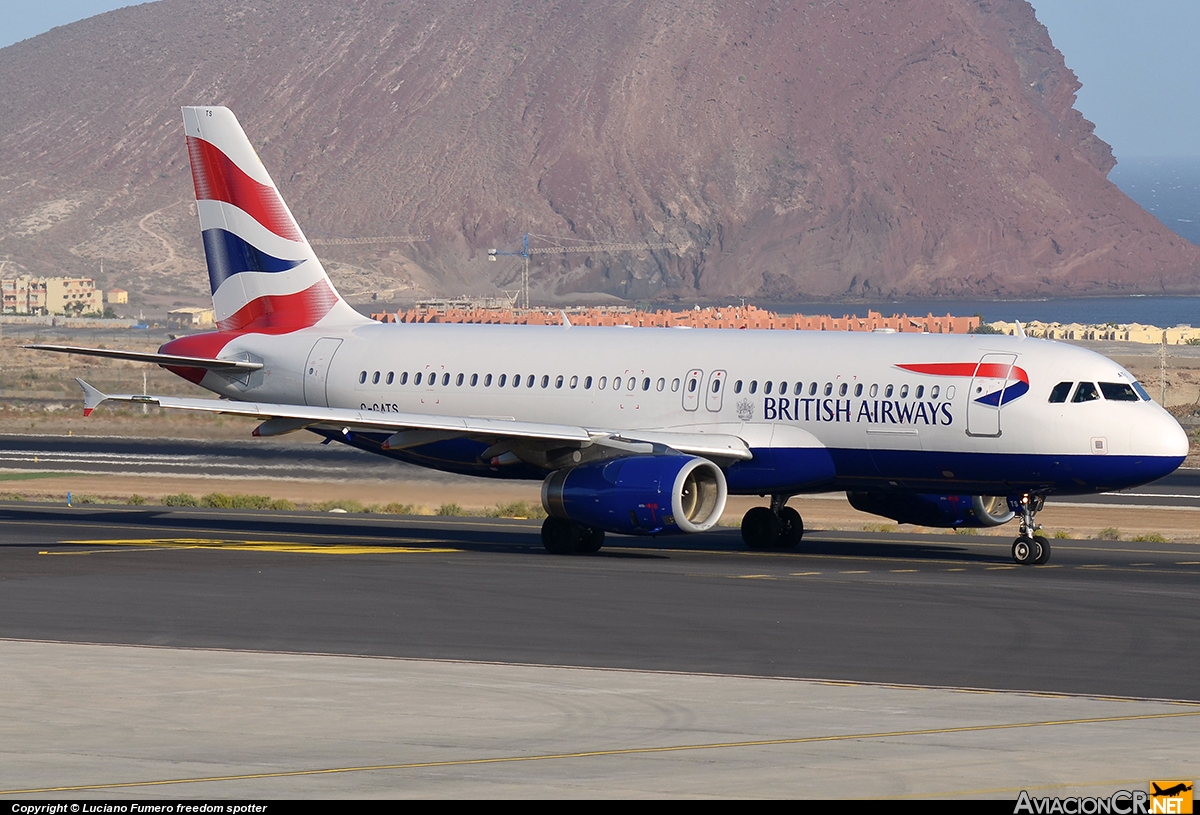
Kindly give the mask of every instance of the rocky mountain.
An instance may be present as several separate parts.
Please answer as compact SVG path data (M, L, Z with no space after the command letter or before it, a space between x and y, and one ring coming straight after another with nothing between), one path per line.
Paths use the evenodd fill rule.
M105 271L103 285L120 285L147 303L202 296L205 280L178 107L187 104L226 104L236 112L310 238L429 235L428 242L325 246L319 250L347 295L487 292L515 286L520 260L484 263L489 248L516 250L525 232L551 237L534 245L666 242L676 249L540 254L531 263L535 300L586 299L585 292L639 298L971 296L1200 291L1200 249L1174 235L1105 180L1114 158L1072 104L1079 85L1025 0L618 0L600 5L579 0L366 0L349 5L301 0L162 0L97 16L0 50L0 256L5 272Z

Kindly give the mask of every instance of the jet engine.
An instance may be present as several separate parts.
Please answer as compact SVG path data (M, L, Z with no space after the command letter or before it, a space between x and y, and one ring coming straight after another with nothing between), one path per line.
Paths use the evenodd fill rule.
M848 491L847 496L851 505L861 511L893 519L898 522L933 527L988 527L1001 525L1013 519L1015 514L1008 506L1006 497L996 496L942 495L873 491L856 492Z
M543 483L542 503L549 516L568 519L582 525L624 534L692 533L705 531L715 525L723 512L727 497L726 481L721 469L706 459L683 455L635 455L561 469L550 474Z

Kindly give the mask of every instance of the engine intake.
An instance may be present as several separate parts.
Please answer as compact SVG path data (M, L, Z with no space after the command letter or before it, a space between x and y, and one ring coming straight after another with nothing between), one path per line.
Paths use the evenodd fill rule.
M722 470L707 459L681 455L640 455L566 468L551 473L542 484L542 503L548 515L568 519L584 525L624 534L692 533L705 531L715 525L723 512L727 497L727 486Z
M876 491L878 492L846 492L851 506L861 511L893 519L898 522L931 527L989 527L1001 525L1013 519L1016 514L1009 508L1006 497L992 496L945 495L920 494Z

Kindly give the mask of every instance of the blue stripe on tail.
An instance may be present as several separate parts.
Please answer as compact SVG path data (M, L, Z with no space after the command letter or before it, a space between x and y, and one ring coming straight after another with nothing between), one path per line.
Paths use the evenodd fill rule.
M218 228L203 230L202 234L210 281L211 290L214 294L223 282L230 277L242 272L252 272L273 273L287 271L301 264L304 260L290 260L278 258L265 253L229 231Z

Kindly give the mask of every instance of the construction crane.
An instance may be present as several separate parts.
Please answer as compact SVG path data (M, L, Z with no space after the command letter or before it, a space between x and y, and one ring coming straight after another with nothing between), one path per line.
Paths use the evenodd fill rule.
M633 251L648 249L680 250L676 244L663 242L655 243L591 243L574 246L529 247L530 237L552 240L557 240L547 236L531 235L527 233L524 237L521 251L503 251L491 248L488 253L488 260L494 262L501 256L515 256L523 258L522 289L525 310L530 307L529 286L529 260L532 255L551 254Z
M309 244L314 245L356 245L386 243L404 243L427 242L431 240L429 235L415 235L413 236L387 236L356 238L340 238L310 239Z

